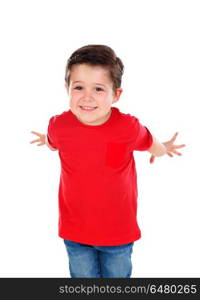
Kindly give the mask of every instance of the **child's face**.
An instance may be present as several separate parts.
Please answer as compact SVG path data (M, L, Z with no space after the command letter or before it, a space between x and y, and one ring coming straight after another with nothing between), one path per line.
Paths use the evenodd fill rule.
M111 112L111 107L112 103L117 102L123 90L120 87L114 94L113 88L113 84L109 76L108 70L107 70L100 66L91 66L87 64L80 64L78 65L73 65L71 69L70 76L70 81L69 88L67 88L68 94L69 96L70 108L74 115L83 123L89 125L98 125L102 124L108 120L110 116ZM90 110L82 109L81 106L97 108Z

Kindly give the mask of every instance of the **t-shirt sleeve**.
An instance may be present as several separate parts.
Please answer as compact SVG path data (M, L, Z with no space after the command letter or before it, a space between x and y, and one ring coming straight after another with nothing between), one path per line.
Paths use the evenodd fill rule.
M151 133L148 128L140 123L138 119L132 116L131 117L130 121L131 123L131 128L129 129L132 134L132 141L131 145L132 151L143 151L148 150L151 146L153 141L153 137Z
M55 133L55 118L54 116L50 118L48 128L46 137L46 141L47 145L49 145L52 150L57 150L58 148L57 141Z

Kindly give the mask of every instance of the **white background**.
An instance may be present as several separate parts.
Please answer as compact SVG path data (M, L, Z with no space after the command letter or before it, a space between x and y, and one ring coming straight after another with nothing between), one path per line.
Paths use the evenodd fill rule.
M0 197L0 277L69 277L67 254L62 239L58 237L58 213L57 198L60 170L60 163L58 153L49 150L46 146L40 147L29 142L35 138L31 130L46 133L49 118L69 109L67 93L64 87L65 66L68 58L74 50L87 44L105 44L113 48L125 65L125 72L122 83L124 91L119 101L114 105L124 112L136 116L162 142L167 141L178 131L177 145L184 143L188 146L181 150L183 156L157 158L152 166L149 162L150 154L146 152L135 152L138 177L138 221L143 237L134 244L132 257L133 267L132 277L200 277L200 236L199 232L200 226L199 209L200 211L199 172L200 163L199 152L200 147L199 138L200 61L200 1L154 0L142 1L93 0L59 1L53 0L15 1L8 0L0 2L0 28L1 32L0 65L1 152L0 159L1 180Z

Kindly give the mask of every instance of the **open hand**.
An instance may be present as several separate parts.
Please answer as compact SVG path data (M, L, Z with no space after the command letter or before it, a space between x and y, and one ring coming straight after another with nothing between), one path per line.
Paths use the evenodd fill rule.
M186 146L185 144L179 145L174 145L174 142L178 134L178 132L176 132L172 138L172 139L168 141L163 143L165 146L167 150L167 153L166 153L168 156L173 157L173 153L174 154L181 156L183 154L175 150L178 149L182 148ZM153 154L150 158L150 163L153 163L155 159L155 157Z
M39 138L35 140L33 140L30 142L31 144L37 142L41 143L36 146L40 146L45 144L45 139L46 135L44 134L43 134L33 131L30 132L38 136Z

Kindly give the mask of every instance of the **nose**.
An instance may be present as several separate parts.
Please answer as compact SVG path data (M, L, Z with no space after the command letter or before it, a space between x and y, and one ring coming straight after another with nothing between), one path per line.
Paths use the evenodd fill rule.
M84 92L84 97L87 98L91 98L92 97L92 93L89 89L85 89Z
M88 90L85 89L83 96L83 100L87 102L93 102L94 100L93 96L92 91Z

